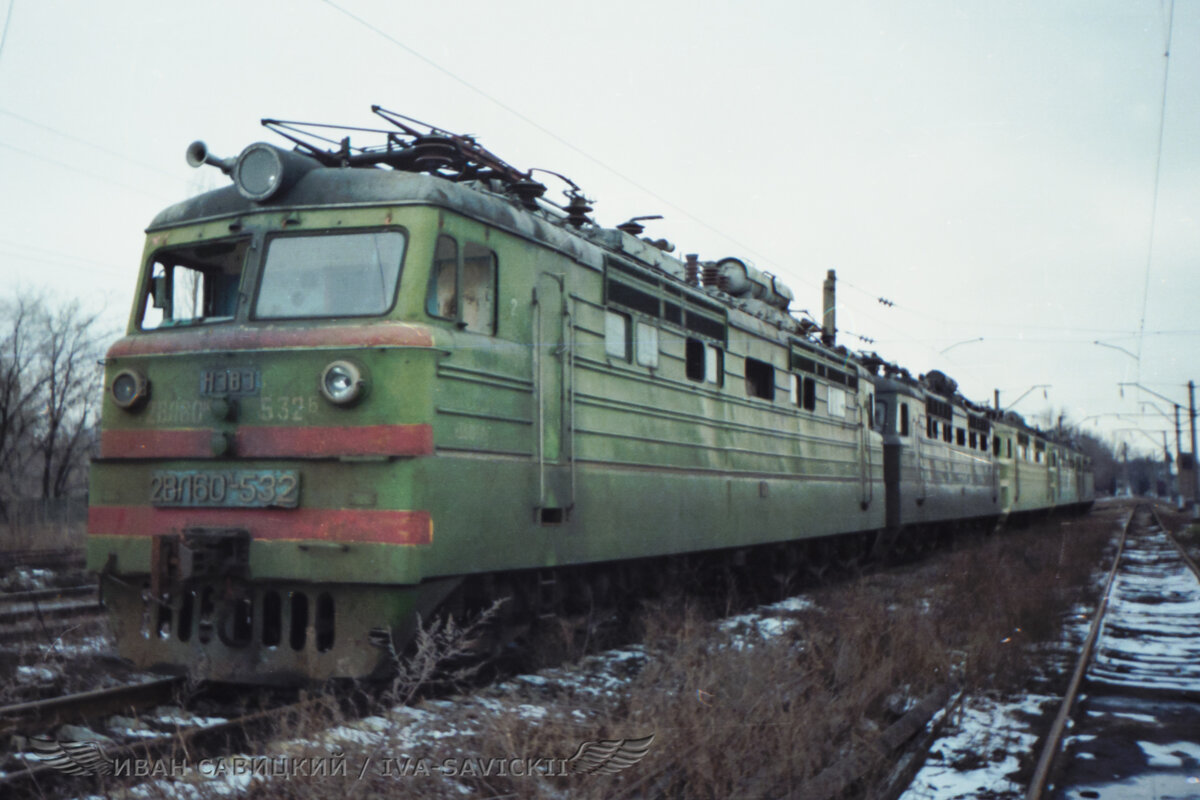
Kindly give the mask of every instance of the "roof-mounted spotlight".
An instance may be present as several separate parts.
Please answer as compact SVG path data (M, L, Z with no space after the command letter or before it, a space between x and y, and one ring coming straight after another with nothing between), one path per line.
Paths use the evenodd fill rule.
M197 141L188 146L187 161L193 167L209 164L217 167L227 174L231 174L238 192L247 199L256 202L265 202L291 186L303 175L320 165L314 159L261 142L248 145L236 159L220 159L211 154L203 142Z

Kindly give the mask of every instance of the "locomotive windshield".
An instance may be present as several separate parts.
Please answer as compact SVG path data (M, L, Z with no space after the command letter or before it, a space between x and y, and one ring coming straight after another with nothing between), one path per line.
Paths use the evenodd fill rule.
M399 230L342 234L279 236L269 241L254 313L257 319L307 318L380 315L389 310L395 301L407 237Z
M249 243L248 238L161 251L155 254L149 282L143 293L141 329L148 330L173 326L228 321L235 315L240 281Z

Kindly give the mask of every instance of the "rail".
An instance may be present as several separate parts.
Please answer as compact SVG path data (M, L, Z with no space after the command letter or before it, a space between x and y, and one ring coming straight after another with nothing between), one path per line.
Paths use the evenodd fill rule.
M99 589L95 583L64 587L60 587L18 592L0 593L0 604L12 605L25 603L40 602L47 600L56 600L74 597L97 595Z
M280 726L292 729L305 727L305 720L320 712L324 704L322 698L308 698L292 704L250 713L213 724L198 724L178 729L172 733L153 738L146 738L103 748L103 757L113 763L139 759L143 761L179 754L188 763L197 764L203 759L223 753L235 752L248 743L250 736ZM35 759L27 759L24 768L0 776L0 796L15 796L34 793L39 796L50 796L52 788L67 787L76 792L86 786L91 786L90 794L95 792L98 776L68 774L46 763L40 763ZM116 787L101 783L100 790L110 790Z
M43 568L49 567L74 566L82 567L84 562L84 553L82 549L74 548L65 549L43 549L0 551L0 574L18 567Z
M184 683L184 678L173 677L73 694L0 707L0 733L18 733L27 734L32 727L50 728L65 723L96 718L104 715L148 708L169 703Z
M1044 792L1051 767L1058 752L1069 715L1079 691L1097 639L1102 626L1102 622L1109 600L1112 587L1118 570L1130 527L1139 507L1131 510L1123 525L1118 548L1108 575L1102 596L1092 620L1090 629L1058 713L1048 734L1026 795L1026 800L1040 800Z
M1152 506L1151 512L1157 525L1163 531L1174 546L1183 561L1196 576L1200 581L1200 567L1192 557L1187 552L1175 535L1162 521L1157 509Z

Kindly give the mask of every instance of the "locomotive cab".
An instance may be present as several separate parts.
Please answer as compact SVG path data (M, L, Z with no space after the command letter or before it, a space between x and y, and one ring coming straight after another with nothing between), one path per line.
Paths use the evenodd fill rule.
M418 460L433 453L433 379L437 341L464 318L474 328L492 298L475 284L456 285L462 271L456 263L430 285L438 211L417 205L298 212L237 203L226 188L170 209L152 224L127 334L107 353L100 453L92 469L88 564L99 572L123 655L144 667L190 664L202 678L285 682L371 673L385 662L400 622L432 608L449 590L438 581L422 583L421 553L432 541L434 518L419 493ZM426 297L437 298L446 321L427 314Z

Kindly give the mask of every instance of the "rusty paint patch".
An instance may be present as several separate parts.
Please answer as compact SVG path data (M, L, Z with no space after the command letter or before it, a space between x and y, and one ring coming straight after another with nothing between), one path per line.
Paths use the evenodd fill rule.
M213 458L210 440L212 434L210 430L189 429L185 430L147 430L101 431L100 454L101 458Z
M376 323L359 325L297 328L259 327L236 327L168 330L125 337L113 344L107 352L107 358L215 351L363 347L431 347L433 343L430 331L425 327L402 323Z
M431 514L426 511L343 509L263 509L155 508L147 506L92 506L88 513L88 535L121 536L154 536L181 532L186 528L207 527L244 529L256 540L315 540L403 545L427 545L432 543L433 528Z
M369 426L310 427L266 426L243 427L237 432L236 453L248 457L273 457L306 458L342 456L414 456L433 454L433 432L430 424L394 425L381 424Z
M433 454L433 427L427 424L383 425L300 427L292 426L249 426L240 428L235 434L234 454L248 458L318 458L372 456L420 456ZM111 430L101 432L101 459L212 458L211 429L169 429L165 430Z

